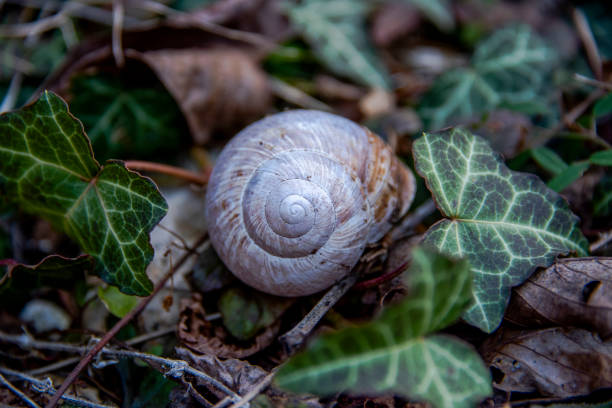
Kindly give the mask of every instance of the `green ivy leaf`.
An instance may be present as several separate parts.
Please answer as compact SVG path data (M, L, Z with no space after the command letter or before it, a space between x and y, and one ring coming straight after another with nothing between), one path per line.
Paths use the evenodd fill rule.
M173 98L161 85L146 87L138 87L115 78L98 75L94 76L80 76L72 80L70 91L73 96L70 100L70 108L72 113L81 120L91 141L97 160L128 157L133 158L167 157L173 152L178 151L182 137L188 134L183 117Z
M390 81L386 70L376 55L374 49L370 43L365 25L367 14L370 10L371 5L365 0L307 0L297 4L290 3L286 10L292 23L300 32L313 49L315 53L331 70L340 75L346 76L368 86L388 89Z
M469 68L459 68L450 71L439 77L420 103L419 111L428 128L439 128L445 125L450 118L458 118L469 117L495 108L502 105L511 106L519 106L535 100L543 87L547 75L555 66L557 59L556 53L550 48L526 26L518 26L499 30L477 46Z
M152 289L152 282L146 277L145 269L153 256L148 233L167 212L167 204L152 181L126 169L121 162L108 162L101 167L93 157L90 143L85 134L81 123L69 113L67 106L61 98L50 92L45 92L34 104L17 111L0 116L0 185L6 192L6 196L24 211L42 216L51 222L78 243L83 251L97 259L95 272L109 283L117 286L126 294L147 295Z
M480 400L491 393L489 373L478 355L471 346L456 338L443 335L426 335L448 325L459 317L470 300L471 286L471 276L469 264L466 260L455 260L417 247L413 252L413 262L406 275L410 293L401 303L387 308L378 319L361 327L348 328L316 339L305 352L297 355L281 368L276 377L277 385L298 392L309 392L324 395L347 391L363 395L392 393L413 399L426 400L438 407L472 407Z
M416 169L424 178L441 212L446 218L437 223L427 231L424 242L450 255L466 257L470 260L474 274L473 304L463 316L469 323L489 332L493 331L500 323L510 295L510 289L524 280L539 266L549 266L558 254L574 251L581 255L587 255L587 242L578 227L578 218L573 215L564 199L546 187L542 181L534 175L510 171L485 140L462 129L454 129L440 134L425 134L414 143L413 148Z
M11 260L0 261L0 265L6 265L6 271L0 273L0 303L8 308L22 305L26 301L31 299L30 291L43 287L50 287L71 290L83 280L85 273L94 270L94 259L86 254L75 258L68 258L56 255L52 255L45 258L35 265L24 265Z

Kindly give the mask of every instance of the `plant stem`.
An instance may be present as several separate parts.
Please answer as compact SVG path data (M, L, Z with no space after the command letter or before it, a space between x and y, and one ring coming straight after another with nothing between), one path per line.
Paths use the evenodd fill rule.
M207 171L203 174L164 164L152 162L131 160L123 162L129 170L144 171L148 171L160 173L183 179L187 181L202 185L206 185L209 178L210 171Z
M141 300L139 304L114 325L103 337L85 356L67 377L60 387L44 408L54 408L68 388L77 378L80 373L104 347L114 336L145 308L157 293L164 287L166 282L170 279L176 270L180 268L195 251L201 245L207 240L207 234L204 234L189 252L185 253L177 262L156 285L151 295Z

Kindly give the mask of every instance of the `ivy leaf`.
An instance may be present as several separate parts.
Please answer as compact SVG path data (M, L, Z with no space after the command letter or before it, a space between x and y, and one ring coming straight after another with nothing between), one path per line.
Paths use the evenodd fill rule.
M188 134L182 115L172 96L161 85L145 87L141 85L139 87L117 79L99 75L94 76L80 76L72 80L70 91L73 96L70 100L70 108L72 113L81 120L87 130L97 159L102 160L125 157L136 158L167 157L180 147L182 136Z
M364 395L391 393L414 399L426 400L438 407L471 407L491 392L489 373L478 355L469 345L454 337L443 335L426 336L431 332L441 329L458 318L470 301L471 285L471 276L469 264L466 260L455 260L428 250L418 248L413 251L413 262L406 274L410 291L409 295L400 303L387 308L378 319L364 326L345 329L316 339L305 352L297 355L281 368L276 377L277 385L298 392L309 392L326 395L346 391Z
M556 66L557 54L550 48L526 26L517 26L499 30L477 46L470 67L451 70L438 78L428 93L424 96L419 108L421 115L429 128L439 128L445 125L450 118L461 118L468 117L491 110L501 105L514 106L523 105L536 99L543 87L547 74Z
M91 146L83 130L82 124L69 113L67 106L61 98L50 92L45 92L34 104L17 111L0 116L0 187L6 191L6 197L16 204L24 211L42 216L51 222L78 243L83 251L93 256L96 260L95 272L109 283L117 286L126 294L147 295L152 289L152 284L144 270L154 255L147 234L167 212L167 204L151 180L129 170L120 162L108 162L101 167L93 157Z
M94 264L92 257L85 255L74 258L66 258L55 254L44 258L36 265L25 265L12 260L0 260L0 303L9 308L22 305L27 300L31 300L30 291L46 286L71 290L78 284L80 279L84 278L84 273L93 270ZM6 271L2 271L2 265L6 265Z
M300 31L315 53L331 70L338 74L351 78L364 85L388 89L390 81L386 70L376 55L374 49L370 43L365 25L367 14L370 10L371 5L365 0L308 0L298 4L290 3L287 12L292 24Z
M423 177L445 219L438 222L427 231L424 242L449 255L467 257L471 262L474 275L473 303L463 316L469 323L489 332L493 331L499 324L509 299L511 287L520 284L539 266L549 266L557 255L574 251L581 255L587 255L587 242L577 225L579 220L570 210L564 199L550 189L536 176L509 170L485 140L462 129L456 128L440 134L425 134L413 144L416 171Z

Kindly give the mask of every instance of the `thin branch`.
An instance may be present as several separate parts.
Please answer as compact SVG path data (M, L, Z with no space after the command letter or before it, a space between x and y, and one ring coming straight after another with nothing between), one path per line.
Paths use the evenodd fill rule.
M45 380L40 380L36 378L12 369L0 366L0 373L17 378L20 380L25 381L31 384L34 391L47 394L53 394L56 392L52 381L48 376ZM117 408L114 406L95 403L70 394L66 394L61 396L62 399L72 404L89 408Z
M0 376L0 384L3 385L16 395L29 406L33 408L41 408L38 404L31 399L24 393L21 391L7 380L1 373Z
M390 272L382 275L375 278L364 281L357 283L353 286L353 289L360 290L366 289L368 288L377 286L392 279L397 276L401 274L406 268L409 262L405 262Z
M156 172L169 175L202 185L207 185L210 173L209 171L203 173L198 173L173 166L152 162L131 160L123 162L129 170Z
M125 57L123 52L122 37L123 27L125 14L124 1L122 0L113 0L113 7L112 11L113 13L112 36L112 51L117 67L122 68L125 63Z
M170 269L166 274L156 285L151 295L141 300L139 304L113 326L105 336L87 354L72 371L60 387L47 404L45 408L52 408L56 406L59 400L69 387L76 379L80 373L116 334L135 317L142 312L155 295L164 287L166 283L172 276L177 269L184 264L195 251L193 248L192 250L186 253L180 258L175 267ZM196 249L206 241L208 235L204 234L193 247Z
M403 218L401 222L392 229L390 233L391 238L391 242L394 242L409 235L415 227L421 223L424 219L435 212L436 208L434 201L430 198Z
M329 112L333 112L333 108L321 101L313 97L299 89L285 82L271 76L268 81L270 88L275 95L286 101L303 108L321 110Z
M612 229L601 234L599 238L594 242L590 245L589 250L592 253L597 251L606 246L611 242L612 242Z
M354 268L348 275L331 287L313 308L298 324L286 333L278 338L283 346L285 351L288 355L292 355L303 343L305 339L323 317L337 302L356 282L360 273L359 268Z
M232 408L239 408L250 402L254 398L261 393L264 389L268 387L272 381L276 372L274 371L267 375L262 379L246 394L238 401L229 407Z
M606 82L601 81L593 79L578 73L574 73L574 77L577 81L590 85L610 91L612 91L612 83Z
M587 19L582 11L574 7L572 14L572 17L578 34L584 46L590 66L598 80L603 80L603 74L602 61L599 53L598 48L591 30Z
M158 364L168 368L164 375L178 379L182 378L184 374L192 375L222 391L236 401L241 398L231 390L214 378L203 372L192 367L184 360L171 359L137 351L127 350L108 347L105 347L100 350L101 355L118 358L136 358ZM38 340L31 338L28 334L16 335L11 335L0 331L0 341L15 344L24 349L39 349L82 354L86 353L90 347L75 344Z

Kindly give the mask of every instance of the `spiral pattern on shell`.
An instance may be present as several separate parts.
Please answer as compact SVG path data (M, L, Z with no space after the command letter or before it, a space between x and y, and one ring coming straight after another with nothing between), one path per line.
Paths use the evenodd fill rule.
M296 110L269 116L247 127L232 139L219 156L209 182L206 200L206 211L212 245L228 268L244 282L262 291L282 296L299 296L314 293L326 288L348 273L358 261L366 245L382 238L394 222L406 213L412 201L415 189L414 176L393 154L384 142L368 130L343 117L318 111Z

